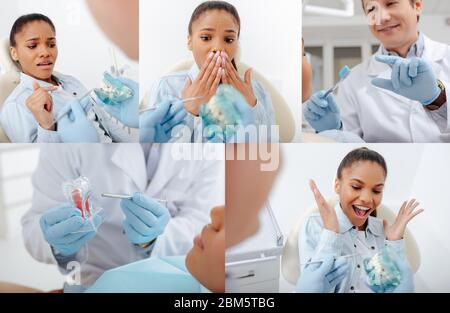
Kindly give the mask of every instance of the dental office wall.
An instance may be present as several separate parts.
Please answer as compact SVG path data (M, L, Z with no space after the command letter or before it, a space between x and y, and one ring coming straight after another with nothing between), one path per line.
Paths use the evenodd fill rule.
M84 83L87 88L91 88L98 87L101 81L103 72L110 69L113 63L110 51L110 48L116 46L110 41L109 41L97 25L86 5L85 0L67 0L63 1L53 0L43 0L39 1L27 0L17 0L13 1L2 1L2 17L0 20L0 40L9 39L10 30L15 20L21 15L31 13L41 13L48 16L55 23L59 53L58 59L55 70L62 73L76 77ZM117 58L119 67L129 65L130 69L126 74L129 78L138 79L138 65L135 61L130 60L121 52L119 48L115 48Z
M297 119L301 119L300 106L300 73L301 40L299 36L301 25L301 3L296 0L279 1L273 0L230 0L229 2L236 6L241 19L241 36L240 40L241 56L240 60L261 73L268 79L283 96ZM157 79L166 74L168 69L184 60L193 58L187 47L188 26L191 15L197 5L203 2L202 0L163 0L150 1L140 0L140 68L141 98L146 93Z
M25 211L30 208L32 194L31 175L37 166L39 154L40 146L36 145L4 144L0 146L0 256L0 281L20 284L46 291L60 289L63 283L63 278L55 266L41 263L33 259L28 253L24 245L22 235L22 229L20 220Z
M384 193L383 203L389 207L396 213L404 200L415 198L420 202L425 211L410 222L408 227L418 243L421 255L421 266L415 276L416 292L450 292L450 274L447 270L450 257L450 244L446 238L450 238L450 229L448 225L450 218L450 211L448 205L450 201L450 195L446 190L450 173L448 162L450 158L450 147L443 145L436 145L406 144L402 145L384 144L370 145L366 146L380 153L385 157L389 172ZM271 203L281 229L286 239L299 217L315 203L308 185L310 177L315 180L325 198L334 196L333 186L335 174L338 166L343 157L349 152L361 145L341 144L316 145L312 144L293 145L285 144L281 146L284 163L270 198ZM295 287L285 281L281 274L280 283L280 292L291 292Z

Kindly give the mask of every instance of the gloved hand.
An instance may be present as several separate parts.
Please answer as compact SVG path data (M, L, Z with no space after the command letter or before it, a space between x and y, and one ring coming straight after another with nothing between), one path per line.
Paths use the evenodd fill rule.
M76 254L81 248L84 245L96 235L96 231L82 232L76 233L90 221L82 218L80 211L70 204L65 204L44 212L40 219L40 226L46 241L63 256L68 256ZM102 221L100 215L96 215L93 220L96 230Z
M92 122L87 119L86 114L82 107L82 106L86 106L77 100L74 100L70 102L71 111L66 115L59 120L57 124L57 132L63 142L68 143L94 143L100 141L98 133ZM81 101L89 101L87 99Z
M158 105L155 110L147 111L140 115L140 142L161 143L166 143L170 141L171 137L171 133L173 128L184 123L184 120L187 114L182 101L178 100L179 101L164 101L159 104Z
M140 192L136 192L131 200L125 199L121 201L121 207L126 217L123 223L123 228L130 242L137 244L149 243L163 233L166 226L170 219L170 214L167 208L151 198Z
M399 258L394 261L400 271L402 276L402 280L400 284L392 291L395 293L410 293L414 292L414 282L413 273L408 263L405 259L401 258Z
M406 59L396 56L377 55L375 59L380 62L387 64L392 67L392 71L391 80L379 78L372 79L372 84L377 87L385 89L393 92L412 100L418 101L424 105L428 105L434 102L439 97L441 90L437 84L437 78L431 65L425 60L421 58L416 58Z
M329 255L324 258L323 262L319 263L314 263L307 265L301 274L296 286L296 292L307 293L325 293L333 291L338 284L344 279L347 274L348 268L348 264L344 257L340 257L335 260L333 256Z
M119 104L111 105L103 105L104 109L110 114L119 120L128 127L137 128L139 127L139 84L132 80L122 77L118 77L118 80L133 90L133 97L130 99Z
M342 124L340 116L340 111L331 93L325 100L324 95L327 92L323 90L314 94L307 102L303 109L303 113L305 118L312 127L319 133L323 131L337 129L335 130L340 130L342 128Z

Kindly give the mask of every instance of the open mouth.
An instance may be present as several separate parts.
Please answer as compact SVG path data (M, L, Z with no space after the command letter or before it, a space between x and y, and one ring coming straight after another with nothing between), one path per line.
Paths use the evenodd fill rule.
M359 205L352 205L352 207L355 213L358 217L363 218L367 217L368 213L372 209L367 207Z
M378 32L387 33L392 31L398 28L399 26L400 28L400 24L396 24L398 25L387 26L383 26L382 28L377 29Z
M53 62L49 61L44 61L42 62L37 64L38 67L43 69L47 69L52 67L53 66Z

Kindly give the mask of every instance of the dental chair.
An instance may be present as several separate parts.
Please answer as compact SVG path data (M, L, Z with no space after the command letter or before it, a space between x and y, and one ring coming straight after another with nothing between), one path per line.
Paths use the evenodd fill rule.
M279 125L280 137L280 142L286 143L291 142L294 137L295 131L295 123L293 115L288 105L281 95L277 90L264 76L254 69L252 70L252 78L260 82L271 96L275 118L275 123ZM194 63L194 59L183 61L175 65L164 74L168 75L173 73L190 69ZM248 65L238 61L240 57L235 57L236 63L239 70L239 74L242 78L246 70L250 68ZM141 108L147 107L150 95L148 90L141 104Z
M295 286L300 275L300 258L298 245L299 235L301 234L301 230L308 216L319 211L317 205L315 205L308 209L298 220L296 224L291 231L286 241L281 261L282 273L285 279ZM417 272L420 266L421 260L420 252L416 241L413 235L406 229L404 238L405 244L405 252L413 273ZM377 217L381 219L386 219L390 225L395 220L396 216L392 210L384 205L380 205L377 209ZM334 208L338 201L337 196L329 199L326 201Z
M9 45L9 40L2 40L0 43L0 66L4 74L0 74L0 111L4 103L7 98L12 92L20 82L20 70L10 56ZM0 124L0 142L5 143L10 141L4 132Z

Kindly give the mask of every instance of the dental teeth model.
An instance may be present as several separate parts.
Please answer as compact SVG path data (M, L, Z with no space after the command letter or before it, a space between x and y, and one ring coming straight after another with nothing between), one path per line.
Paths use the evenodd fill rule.
M119 104L123 102L132 98L133 96L133 90L124 84L118 79L109 74L110 73L105 72L103 78L102 84L100 88L93 89L95 94L104 104L108 105L112 105Z
M203 127L205 128L212 125L215 125L221 128L225 138L231 138L234 134L234 127L225 127L228 126L242 125L242 117L235 105L236 102L241 101L246 101L240 93L236 89L229 85L222 84L218 88L216 94L211 98L209 102L202 106L200 113L203 123Z
M385 246L381 251L376 254L371 258L364 259L364 268L367 275L367 283L372 290L378 293L383 293L387 291L395 289L402 281L402 277L401 273L396 264L394 260L399 257L395 251L390 246Z
M103 209L99 208L94 208L93 203L91 197L91 186L89 181L87 177L81 176L75 180L64 182L62 185L63 193L67 200L71 202L73 206L80 210L82 218L90 222L85 224L82 228L74 233L88 232L97 229L93 221L94 217Z

